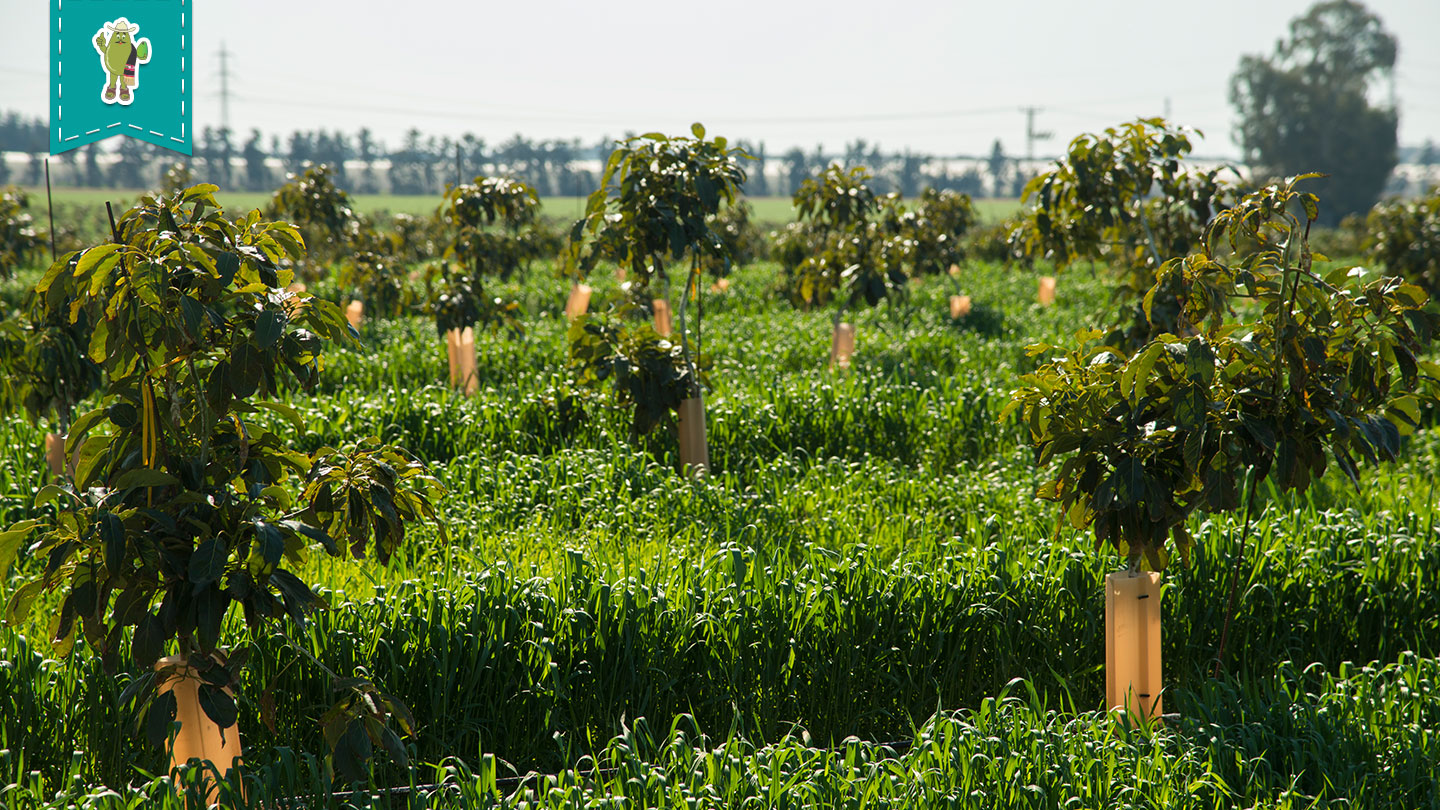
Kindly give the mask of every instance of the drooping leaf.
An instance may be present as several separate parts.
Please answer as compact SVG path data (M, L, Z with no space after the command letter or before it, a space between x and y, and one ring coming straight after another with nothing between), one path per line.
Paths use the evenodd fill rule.
M188 579L198 587L220 580L229 556L229 548L221 537L216 536L203 541L192 553L189 564Z
M44 587L44 581L40 579L35 579L21 585L12 594L7 606L6 617L7 623L13 627L21 625L27 618L34 601Z
M17 522L4 532L0 532L0 581L2 581L10 566L13 562L23 541L28 537L40 521L32 519Z
M105 552L104 557L106 567L112 576L120 574L125 568L127 539L123 521L114 512L104 511L97 516L97 527Z
M160 619L154 615L147 612L137 624L132 637L132 658L138 667L150 669L161 656L165 639L165 633Z
M364 718L356 717L350 720L332 753L335 767L349 783L366 783L369 779L369 771L368 764L373 756L373 746L365 728Z
M206 683L201 683L198 688L198 697L200 705L206 716L221 729L222 733L226 730L235 733L232 728L235 724L238 716L234 698L228 694L223 688Z
M273 310L265 310L256 318L255 343L260 349L267 350L274 346L283 333L285 322L284 316L280 312Z
M147 742L154 748L160 748L164 747L168 739L171 727L175 720L177 709L177 702L173 691L163 691L157 695L148 708L146 713L145 728Z

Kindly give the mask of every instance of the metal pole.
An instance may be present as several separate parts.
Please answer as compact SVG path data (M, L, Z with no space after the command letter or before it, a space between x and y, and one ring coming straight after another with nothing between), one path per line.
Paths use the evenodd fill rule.
M120 244L121 240L113 213L111 202L107 200L105 204L109 221L113 241Z
M52 254L52 265L56 260L56 252L55 232L53 212L53 200L48 159L48 156L45 160L45 169L47 200L47 206L49 221L49 229L50 243Z

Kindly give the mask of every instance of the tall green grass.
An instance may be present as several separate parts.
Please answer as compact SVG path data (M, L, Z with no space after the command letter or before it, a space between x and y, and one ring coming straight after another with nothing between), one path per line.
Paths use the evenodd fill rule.
M1126 735L1096 713L1103 685L1103 578L1117 563L1092 554L1088 538L1055 530L1052 510L1030 497L1039 480L1018 425L995 421L1034 340L1063 340L1107 295L1098 281L1067 275L1057 308L1033 306L1035 277L981 264L967 269L962 284L990 314L979 328L944 317L952 280L926 280L904 306L849 314L860 330L853 370L826 370L831 313L794 311L769 295L771 265L742 270L730 294L707 297L704 343L713 389L706 395L714 475L697 482L681 477L671 432L633 440L625 416L568 385L562 306L566 283L538 274L513 290L527 307L526 336L479 335L480 394L467 400L444 388L444 348L423 318L366 321L361 346L331 353L319 392L286 395L308 422L295 444L310 449L374 434L406 446L432 465L451 492L443 511L450 543L419 530L387 569L314 558L298 571L328 596L332 610L255 637L232 621L226 642L262 653L241 687L241 725L259 796L325 792L317 716L334 698L305 652L342 674L366 671L416 712L415 770L380 767L379 784L447 783L421 804L522 806L528 789L537 808L611 800L729 806L786 795L791 806L1306 806L1400 798L1405 806L1435 806L1435 699L1431 693L1440 649L1440 558L1433 492L1440 442L1430 430L1410 438L1401 464L1375 471L1360 492L1330 477L1302 500L1269 491L1246 551L1225 680L1210 681L1239 529L1232 520L1195 521L1196 559L1167 573L1164 599L1167 706L1180 712L1179 725L1158 735ZM83 649L64 662L46 657L47 595L24 626L0 628L0 779L0 805L141 806L170 795L160 754L139 744L117 680ZM22 519L43 480L42 428L12 414L0 423L0 516ZM563 773L578 762L618 769L501 789L505 774ZM276 694L277 734L260 726L257 701L268 688ZM23 557L0 590L1 599L40 563ZM597 280L597 304L615 292L609 280Z
M670 807L909 808L915 807L1040 808L1067 807L1192 808L1436 807L1440 800L1437 777L1440 663L1407 655L1385 665L1331 669L1282 663L1242 687L1219 681L1173 695L1182 719L1148 730L1128 730L1097 711L1076 711L1047 704L1026 681L1015 681L971 709L942 710L893 741L846 740L820 747L800 728L769 744L755 744L732 730L710 729L684 713L664 723L631 717L607 743L554 774L519 774L502 759L484 751L416 766L397 777L398 791L339 791L313 756L283 749L274 761L248 770L243 802L264 807L465 808ZM90 787L75 766L55 777L31 771L0 795L12 807L187 807L175 786L198 799L201 774L182 770L178 784L163 776L113 790ZM24 755L0 749L0 767L23 771ZM223 786L222 803L242 802L231 784ZM557 738L556 747L569 751L569 741Z

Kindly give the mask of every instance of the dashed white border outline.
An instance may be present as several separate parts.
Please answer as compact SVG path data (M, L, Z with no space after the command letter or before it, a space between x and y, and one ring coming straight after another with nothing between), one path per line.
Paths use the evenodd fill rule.
M56 73L58 80L56 84L56 130L58 142L63 143L80 138L82 135L63 136L63 36L56 39ZM170 140L185 144L185 125L183 121L185 113L185 75L187 47L185 32L187 0L179 0L181 8L181 97L180 104L182 121L180 125L180 137L169 136ZM63 0L56 0L56 34L63 34ZM164 134L149 129L149 133L159 138L166 138ZM106 129L121 125L123 120L106 125ZM100 131L100 129L86 131L83 135L91 135ZM129 127L144 132L143 128L132 124Z

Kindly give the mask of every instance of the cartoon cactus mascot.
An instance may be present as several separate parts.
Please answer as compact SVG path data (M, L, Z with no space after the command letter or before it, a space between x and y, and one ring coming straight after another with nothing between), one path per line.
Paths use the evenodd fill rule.
M106 74L106 81L102 93L104 103L116 103L118 90L118 103L128 105L132 100L131 88L138 87L138 65L146 63L151 59L150 42L148 38L135 39L135 35L140 28L121 16L114 21L106 23L95 39L95 47L100 54L102 67Z

